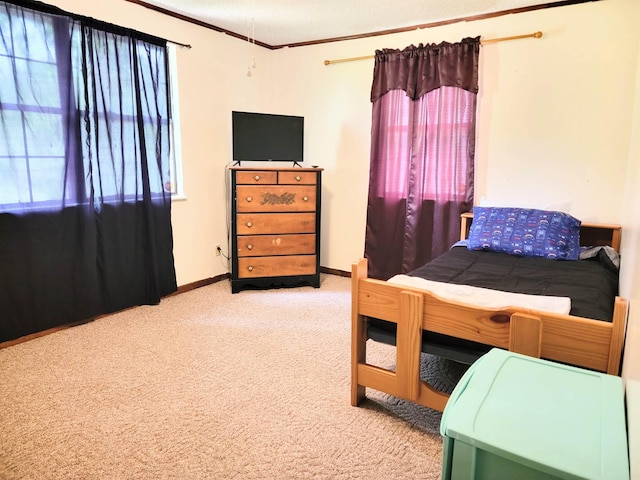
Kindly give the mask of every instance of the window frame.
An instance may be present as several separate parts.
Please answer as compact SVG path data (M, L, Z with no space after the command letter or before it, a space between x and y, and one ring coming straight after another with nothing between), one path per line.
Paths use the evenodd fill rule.
M179 99L177 57L177 46L172 43L167 43L168 79L169 84L170 108L170 173L171 181L170 190L173 200L187 199L184 188L181 131Z

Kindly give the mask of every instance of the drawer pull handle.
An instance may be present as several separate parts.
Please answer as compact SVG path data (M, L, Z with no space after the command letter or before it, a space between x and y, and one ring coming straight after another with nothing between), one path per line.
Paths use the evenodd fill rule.
M309 199L309 198L308 196L304 196L303 199L306 203Z
M250 272L253 271L254 267L252 266L247 266L249 267L247 268L249 272L250 270Z
M253 249L253 245L252 244L248 244L247 247L248 250L252 250Z
M246 198L247 202L252 202L252 197L250 196Z
M300 176L296 176L295 179L295 180L299 182L300 180L301 182L301 178Z
M255 181L259 181L260 180L260 176L259 175L255 175L255 178L254 176Z
M250 228L252 227L252 222L247 222L246 225L249 229Z

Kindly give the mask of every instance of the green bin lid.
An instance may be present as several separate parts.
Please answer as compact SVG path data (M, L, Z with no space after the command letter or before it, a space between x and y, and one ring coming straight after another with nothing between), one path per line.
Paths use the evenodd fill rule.
M549 474L569 478L583 478L609 480L629 478L629 469L624 404L624 386L621 378L526 356L494 348L472 365L455 388L444 411L441 423L441 434L466 443L480 449Z

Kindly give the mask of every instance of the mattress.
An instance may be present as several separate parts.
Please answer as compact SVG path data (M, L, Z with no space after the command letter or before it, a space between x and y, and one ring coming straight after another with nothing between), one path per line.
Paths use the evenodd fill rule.
M576 261L551 260L538 257L525 257L487 251L472 251L463 246L454 246L449 251L407 275L434 281L485 288L514 293L560 297L568 297L570 301L570 315L604 321L612 322L615 298L618 293L618 271L607 250L600 248L585 255L583 259ZM431 332L424 332L422 351L465 363L471 363L491 348L485 345ZM395 345L395 323L369 318L368 323L368 336L374 340Z

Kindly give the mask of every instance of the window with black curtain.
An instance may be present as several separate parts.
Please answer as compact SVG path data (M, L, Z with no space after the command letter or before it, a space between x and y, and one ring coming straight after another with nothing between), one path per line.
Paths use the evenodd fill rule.
M161 297L176 290L171 221L169 99L166 46L164 40L86 17L74 15L37 1L0 1L0 342L138 305L159 303Z

